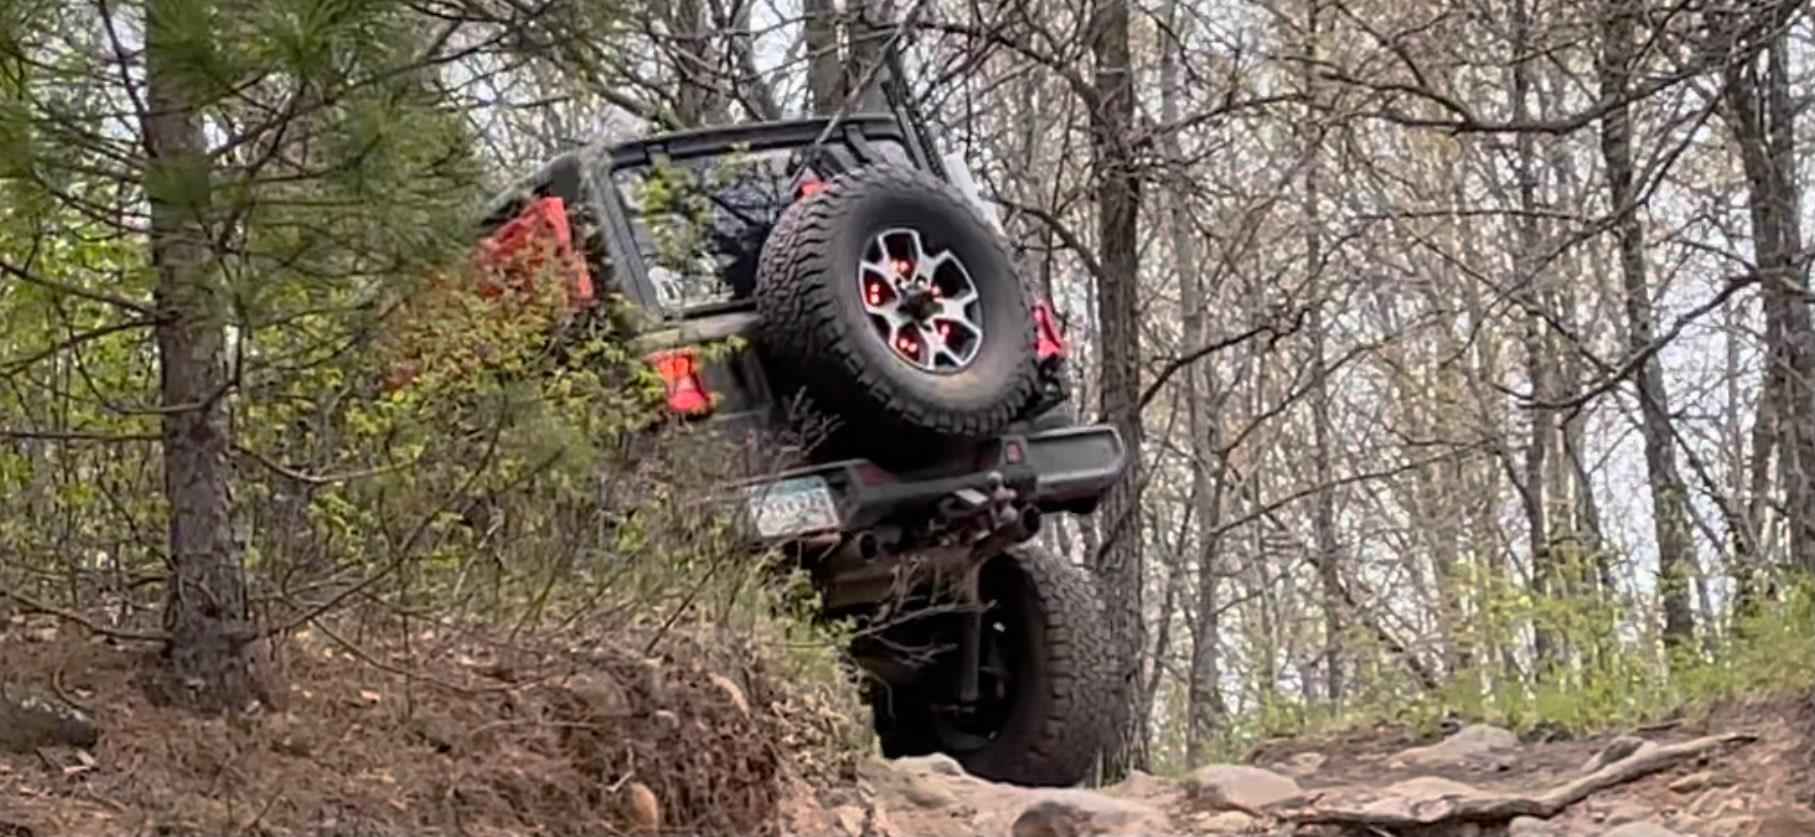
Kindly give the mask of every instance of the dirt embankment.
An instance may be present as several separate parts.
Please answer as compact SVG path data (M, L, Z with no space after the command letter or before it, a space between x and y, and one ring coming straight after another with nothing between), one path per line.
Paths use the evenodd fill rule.
M151 701L142 679L155 662L143 651L48 631L0 634L0 722L31 713L32 729L0 738L0 837L86 835L384 837L412 835L605 835L649 832L715 834L778 833L783 804L803 786L829 786L856 761L824 756L849 749L850 713L765 667L761 654L673 637L649 657L625 637L575 640L560 648L527 649L429 630L414 633L409 648L307 634L288 645L279 708L257 707L239 718L209 719Z
M383 654L318 635L295 643L286 658L282 705L233 720L206 720L150 702L138 681L147 663L142 653L52 632L0 638L0 704L35 715L0 716L0 837L67 835L292 835L318 837L429 835L793 834L802 837L1032 837L1234 835L1406 837L1815 837L1815 706L1807 696L1730 704L1669 724L1581 740L1524 741L1492 726L1465 726L1441 740L1418 740L1395 728L1356 730L1337 737L1268 742L1242 764L1211 766L1179 780L1140 775L1104 789L1025 789L981 781L941 756L888 762L852 754L852 707L826 703L750 655L686 644L650 657L579 641L552 655L428 631Z

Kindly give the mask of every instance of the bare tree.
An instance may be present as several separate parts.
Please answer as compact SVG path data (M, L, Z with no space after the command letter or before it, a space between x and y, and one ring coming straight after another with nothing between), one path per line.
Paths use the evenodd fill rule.
M1630 107L1627 103L1636 61L1634 53L1635 25L1642 6L1625 0L1612 0L1602 15L1600 78L1602 96L1619 103L1602 118L1601 149L1606 166L1610 211L1614 216L1627 320L1628 345L1635 354L1644 353L1654 338L1654 314L1647 274L1643 224L1635 188ZM1639 397L1663 601L1666 641L1684 647L1693 641L1694 623L1689 587L1690 573L1695 564L1694 545L1687 512L1687 490L1677 468L1669 397L1661 363L1654 353L1633 373Z
M1329 363L1326 353L1326 308L1333 303L1330 285L1325 280L1325 248L1320 201L1323 188L1321 159L1322 127L1315 115L1321 104L1314 67L1319 57L1319 0L1310 0L1306 8L1303 38L1305 115L1298 127L1304 156L1302 204L1305 241L1305 269L1312 298L1308 331L1312 347L1313 472L1320 485L1314 501L1313 521L1315 560L1321 588L1324 629L1323 675L1326 699L1333 705L1340 705L1344 691L1342 597L1339 564L1341 557L1335 521L1335 472L1332 459L1332 398Z
M1752 455L1754 520L1758 519L1766 470L1774 452L1785 495L1784 514L1789 526L1790 564L1815 572L1815 405L1815 335L1807 305L1800 302L1808 291L1807 268L1803 263L1799 188L1795 179L1794 118L1788 57L1788 23L1799 10L1799 4L1775 3L1754 10L1726 9L1709 17L1720 46L1737 54L1723 69L1723 102L1727 124L1739 153L1746 181L1757 274L1763 286L1768 368L1758 406Z
M1140 279L1139 225L1141 177L1133 144L1135 88L1130 41L1130 5L1123 0L1097 4L1089 29L1095 67L1090 102L1091 135L1095 162L1098 253L1102 268L1096 295L1101 332L1102 414L1117 425L1130 452L1130 466L1101 509L1109 528L1097 559L1110 604L1112 634L1124 668L1118 706L1132 708L1138 694L1145 637L1143 614L1144 565L1142 547L1142 441L1138 288ZM1108 757L1107 771L1112 777L1145 763L1144 742L1129 734Z

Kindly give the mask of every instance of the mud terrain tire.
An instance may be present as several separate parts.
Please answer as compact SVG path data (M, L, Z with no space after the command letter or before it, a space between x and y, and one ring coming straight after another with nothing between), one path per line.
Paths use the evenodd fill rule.
M877 688L870 696L884 755L891 758L945 751L974 775L990 780L1030 786L1071 786L1088 777L1100 748L1110 741L1119 718L1114 695L1115 668L1102 600L1092 577L1083 569L1031 543L1019 546L985 564L984 597L996 601L984 620L986 634L994 621L1004 623L1003 635L1014 637L1012 689L1000 715L1002 721L984 743L968 748L950 746L932 707L952 702L956 678L936 670L908 688Z
M860 168L835 178L785 212L766 242L758 268L755 295L762 321L761 346L785 382L801 389L817 412L871 439L888 441L883 455L912 456L946 440L983 438L1004 429L1036 393L1035 334L1027 293L998 235L954 188L918 170L883 165ZM954 255L975 288L980 335L969 363L955 370L925 370L898 354L876 327L865 305L861 264L880 232L892 229L914 229L929 251Z

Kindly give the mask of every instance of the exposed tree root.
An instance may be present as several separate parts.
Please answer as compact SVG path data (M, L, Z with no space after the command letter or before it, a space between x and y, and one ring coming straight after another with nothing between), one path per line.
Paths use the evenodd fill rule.
M1320 794L1274 806L1267 812L1276 818L1294 823L1334 825L1362 828L1403 828L1465 822L1500 822L1524 815L1547 819L1596 793L1667 769L1724 745L1755 741L1757 736L1748 732L1705 737L1675 744L1662 745L1646 742L1628 755L1538 795L1519 795L1488 791L1415 798L1392 797L1324 802Z

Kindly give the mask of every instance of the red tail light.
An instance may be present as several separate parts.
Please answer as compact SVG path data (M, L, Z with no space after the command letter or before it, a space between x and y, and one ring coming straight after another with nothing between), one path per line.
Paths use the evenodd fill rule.
M1043 361L1053 357L1064 357L1068 349L1057 326L1049 304L1045 302L1036 303L1033 309L1037 335L1036 352L1038 360Z
M820 191L824 186L823 181L814 178L810 178L803 181L799 187L799 197L809 197Z
M662 377L666 387L666 403L672 412L683 415L701 415L711 411L711 397L699 373L696 355L692 350L684 349L651 354L646 359Z

